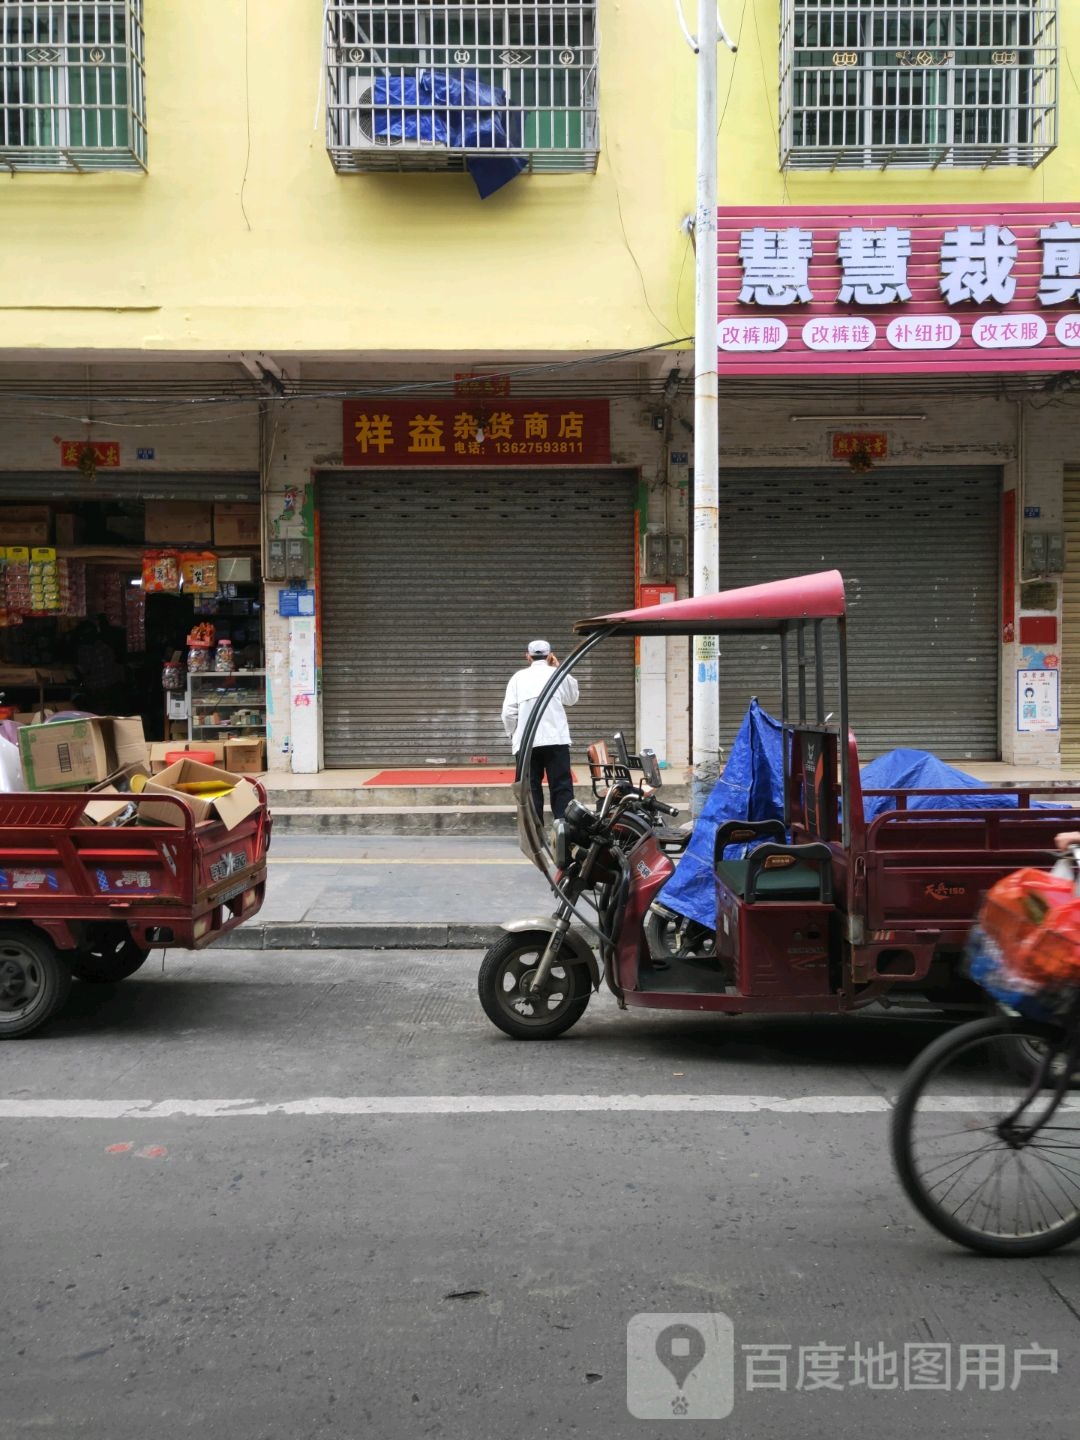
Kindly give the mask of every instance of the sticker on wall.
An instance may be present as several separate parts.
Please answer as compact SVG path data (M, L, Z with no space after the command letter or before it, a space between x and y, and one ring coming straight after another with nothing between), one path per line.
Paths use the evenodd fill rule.
M1021 733L1048 733L1057 732L1059 728L1059 691L1060 673L1058 669L1021 669L1017 671L1017 731Z

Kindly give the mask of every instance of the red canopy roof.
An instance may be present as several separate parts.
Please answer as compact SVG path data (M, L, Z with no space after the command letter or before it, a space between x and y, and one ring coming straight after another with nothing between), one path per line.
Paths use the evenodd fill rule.
M702 634L752 632L778 632L793 621L838 618L845 614L844 584L841 573L833 570L683 599L665 604L637 608L579 621L573 629L583 635L610 628L619 633L640 635L657 634Z

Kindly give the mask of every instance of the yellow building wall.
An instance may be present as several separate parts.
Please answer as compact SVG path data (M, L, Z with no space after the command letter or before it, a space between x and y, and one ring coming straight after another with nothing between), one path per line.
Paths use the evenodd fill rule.
M896 169L844 172L779 170L779 0L721 0L721 12L730 31L735 32L742 12L737 56L720 50L719 204L787 205L830 204L976 204L1075 201L1080 191L1080 88L1068 57L1080 55L1080 4L1075 0L1059 0L1058 34L1060 64L1058 80L1059 106L1058 147L1039 168L964 169L943 167L937 171Z
M327 156L321 104L321 4L307 0L145 0L149 175L16 175L0 179L0 357L13 351L212 352L258 349L290 353L382 353L608 351L660 344L689 335L693 327L693 252L680 224L694 209L695 62L667 0L600 0L601 156L597 175L524 176L483 202L466 175L336 175ZM1080 4L1061 5L1060 148L1038 169L780 173L777 160L779 0L722 0L725 22L740 34L738 55L719 51L719 197L722 204L980 202L1076 199L1080 184L1080 95L1066 56L1080 53ZM683 0L688 21L696 14L695 0Z
M74 348L179 352L254 349L301 352L616 350L687 336L692 325L692 255L679 221L694 208L694 58L680 35L672 6L655 0L601 0L601 160L597 175L523 176L483 202L468 175L336 175L328 158L320 93L322 5L308 0L145 0L149 175L18 175L0 180L0 268L3 274L3 350ZM690 280L690 303L676 304L679 276Z

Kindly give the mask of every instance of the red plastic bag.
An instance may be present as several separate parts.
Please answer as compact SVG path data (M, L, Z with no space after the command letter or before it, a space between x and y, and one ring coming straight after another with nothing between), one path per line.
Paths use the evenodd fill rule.
M1026 868L1007 875L990 889L983 904L979 922L987 937L998 946L1007 965L1017 977L1043 987L1080 982L1080 904L1073 879L1056 877L1041 870Z
M1043 987L1080 985L1080 900L1073 899L1068 903L1052 908L1047 914L1042 924L1037 926L1022 947L1017 958L1020 970Z

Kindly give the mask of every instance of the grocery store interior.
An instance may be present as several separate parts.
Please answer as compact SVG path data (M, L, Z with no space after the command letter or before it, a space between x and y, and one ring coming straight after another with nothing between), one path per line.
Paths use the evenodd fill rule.
M266 719L258 500L161 499L125 494L90 499L37 484L34 504L6 502L12 487L0 485L0 718L29 719L73 711L107 715L140 715L147 740L265 740Z

